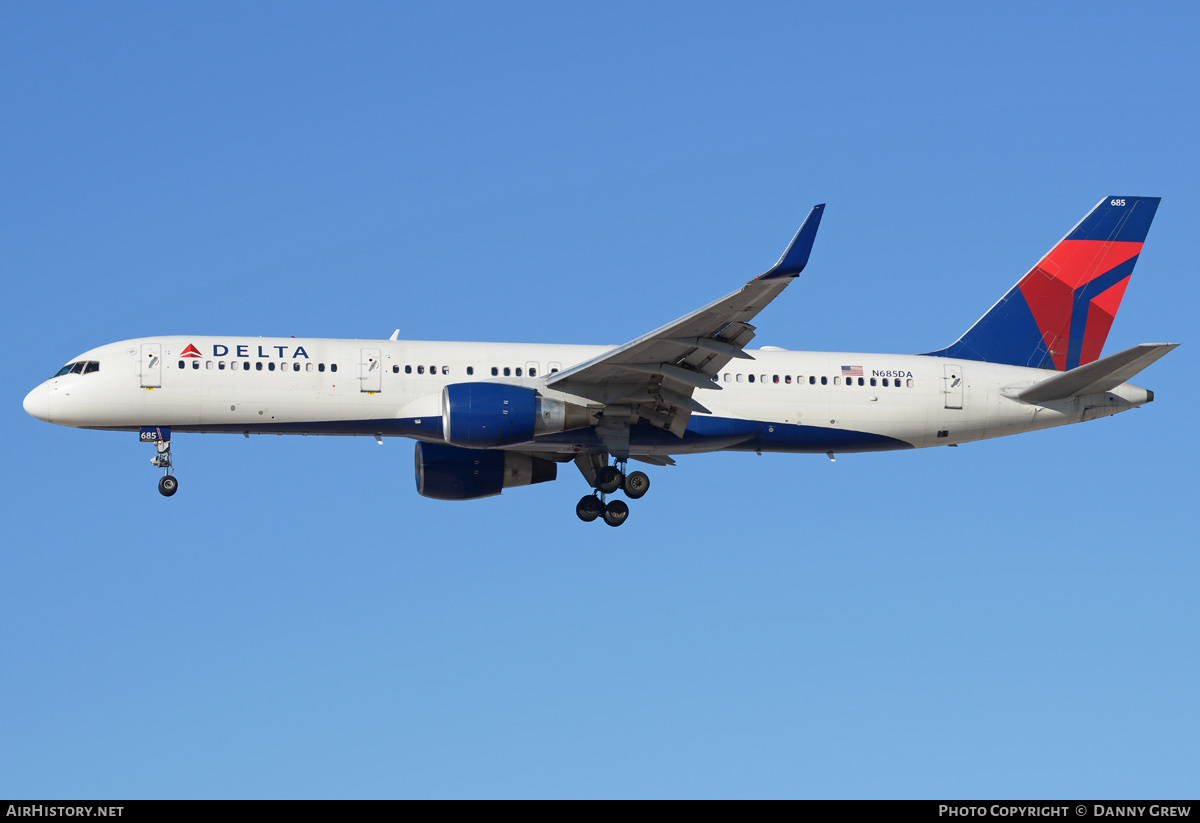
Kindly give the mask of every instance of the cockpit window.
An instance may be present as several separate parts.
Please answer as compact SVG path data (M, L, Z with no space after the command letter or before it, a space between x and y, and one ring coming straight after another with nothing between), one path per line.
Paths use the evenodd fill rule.
M87 374L99 371L100 364L96 361L77 361L64 366L52 376L57 377L68 374Z

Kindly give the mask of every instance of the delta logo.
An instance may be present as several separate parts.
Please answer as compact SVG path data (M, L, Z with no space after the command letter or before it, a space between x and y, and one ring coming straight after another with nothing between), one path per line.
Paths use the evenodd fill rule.
M251 345L239 344L234 346L237 358L248 358L252 357L267 358L275 356L285 358L289 356L293 358L310 358L303 346L267 346L268 349L274 349L275 354L265 351L263 346L259 345L256 353L251 353ZM179 358L200 358L205 357L198 348L189 343L179 354ZM212 349L212 357L225 357L230 355L230 346L223 344L213 344Z

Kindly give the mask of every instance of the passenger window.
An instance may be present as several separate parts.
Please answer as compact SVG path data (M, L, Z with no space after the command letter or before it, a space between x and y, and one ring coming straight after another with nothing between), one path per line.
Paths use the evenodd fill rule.
M820 379L821 386L822 385L827 385L828 383L828 377L823 375Z
M338 368L336 363L330 365L330 371L336 373Z
M864 378L860 377L858 379L858 385L863 387L864 383ZM875 380L873 377L871 380L871 385L874 386L875 384Z
M192 362L192 366L194 370L198 370L200 366L200 364L199 360L193 360Z
M226 365L225 361L221 360L223 361L218 361L218 370L225 370L226 366Z
M394 364L393 369L393 373L398 375L399 371L399 366Z
M429 372L431 375L435 375L438 373L437 366L435 365L429 367Z
M910 378L906 380L906 385L907 387L912 388L914 384L914 382L912 378Z
M833 384L836 385L840 385L840 376L835 376L833 379Z
M208 371L213 369L213 361L209 360L205 362L205 367Z
M404 370L405 374L411 374L412 372L412 366L410 365L405 365Z
M418 365L417 370L419 375L420 374L424 374L424 366L422 365Z
M763 374L765 375L761 375L761 382L766 384L767 380L767 375Z
M492 376L496 376L500 373L499 372L497 367L491 367L491 374Z
M515 376L519 376L518 377L522 376L522 369L518 366L515 370Z
M785 375L785 384L790 384L792 383L792 379L791 375Z
M887 387L889 386L889 382L888 378L882 378L882 385L883 387Z
M741 374L736 374L736 382L741 383L743 379L743 375Z
M178 362L178 366L181 370L185 368L185 363L182 359ZM68 367L64 367L64 370L60 371L59 374L64 374Z
M450 371L448 366L443 366L442 369L442 374L445 375L449 375Z
M537 368L530 368L529 371L529 376L532 377L536 377Z
M778 375L773 375L772 382L776 384L780 383L780 379Z
M504 367L503 372L504 376L510 376L511 372L511 371L509 367Z
M325 370L325 364L323 363L319 363L318 366L318 372L322 374Z
M748 376L748 382L753 383L755 382L755 375L751 374L749 375Z
M725 373L723 378L725 383L727 383L731 381L731 377L730 373Z
M263 364L261 361L257 361L256 360L255 365L256 370L260 371L263 370Z
M268 363L268 370L273 371L274 371L276 366L275 365L274 361L272 361Z
M465 369L468 376L469 376L473 375L474 371L473 366L469 366Z
M816 376L809 376L809 380L808 381L810 385L812 385L816 383Z
M299 372L300 370L300 363L297 362L293 364L293 372Z
M231 361L230 366L231 370L238 370L239 368L239 361Z
M306 364L306 371L310 373L314 371L314 367L313 363L309 362L307 363Z
M557 373L559 370L558 368L551 368L550 371L551 374Z

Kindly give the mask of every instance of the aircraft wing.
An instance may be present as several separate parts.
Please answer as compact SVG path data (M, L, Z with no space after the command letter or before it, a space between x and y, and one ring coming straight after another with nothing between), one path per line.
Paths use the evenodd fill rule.
M628 425L644 421L682 436L692 411L708 413L708 409L692 395L697 389L720 390L713 378L731 359L754 359L742 349L755 335L755 327L748 323L805 269L825 204L814 206L777 263L770 270L728 295L643 336L548 378L546 387L582 396L605 405L598 431L610 452L619 457L628 456Z

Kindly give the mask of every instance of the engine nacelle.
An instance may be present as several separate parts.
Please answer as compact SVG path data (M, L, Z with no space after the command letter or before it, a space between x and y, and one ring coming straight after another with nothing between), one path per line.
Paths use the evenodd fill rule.
M443 388L442 402L443 435L447 443L467 448L488 448L525 442L539 434L560 432L594 425L594 415L584 407L541 396L535 389L506 383L454 383Z
M444 500L468 500L497 495L505 488L527 485L555 480L557 476L557 463L528 455L495 450L469 449L435 443L417 442L415 450L415 470L417 490L422 496Z

